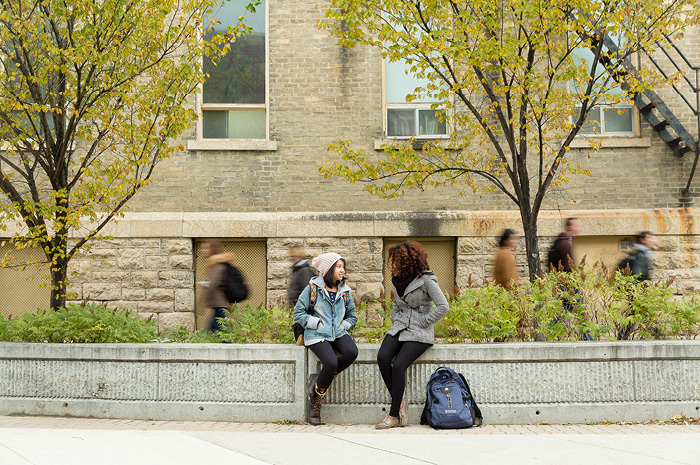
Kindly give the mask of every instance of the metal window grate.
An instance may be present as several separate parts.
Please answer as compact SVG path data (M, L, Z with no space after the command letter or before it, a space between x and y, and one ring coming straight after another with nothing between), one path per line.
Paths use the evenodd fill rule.
M247 302L254 306L266 305L267 261L266 241L232 241L222 241L222 251L233 253L235 257L232 263L241 270L249 290L249 298L243 305ZM196 329L208 329L213 314L212 310L204 306L204 290L196 287L195 294L196 300L195 311ZM200 239L195 243L195 282L206 280L206 260L201 253L201 247L207 239Z
M427 260L431 270L434 271L441 289L446 293L453 296L456 282L456 242L454 238L448 238L436 237L434 238L384 238L383 259L384 263L383 272L384 289L387 297L390 297L392 287L391 282L391 269L388 260L388 249L392 246L403 242L407 240L414 240L420 243L427 254Z
M19 267L34 260L45 261L46 259L41 249L37 248L18 249L6 242L5 246L0 246L0 258L8 254L9 261L8 266L0 269L0 315L9 316L17 316L24 313L35 313L39 309L47 309L50 304L50 291L49 268L47 263L28 265L22 271L18 271Z

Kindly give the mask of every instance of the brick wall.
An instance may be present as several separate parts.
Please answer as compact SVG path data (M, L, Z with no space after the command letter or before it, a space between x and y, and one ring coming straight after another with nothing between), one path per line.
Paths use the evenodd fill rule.
M365 47L343 48L328 32L317 29L317 20L324 18L327 1L271 0L269 7L269 46L270 50L269 113L271 139L277 141L277 151L184 151L163 162L156 171L153 185L143 189L129 204L133 211L230 211L247 212L302 211L509 210L515 207L502 193L458 195L455 188L433 189L424 193L410 192L402 199L386 200L369 196L361 187L338 179L324 180L317 172L318 164L340 160L326 150L327 145L337 139L352 140L354 146L375 155L374 142L382 138L382 62L377 50ZM563 209L672 208L679 205L679 189L685 186L692 161L692 153L679 161L646 122L641 122L641 136L648 139L648 146L572 150L572 154L582 167L591 171L591 176L574 176L569 184L548 194L544 209ZM686 33L683 44L691 59L697 58L698 30ZM687 124L692 123L677 102L664 89L660 91ZM195 137L191 130L184 139Z

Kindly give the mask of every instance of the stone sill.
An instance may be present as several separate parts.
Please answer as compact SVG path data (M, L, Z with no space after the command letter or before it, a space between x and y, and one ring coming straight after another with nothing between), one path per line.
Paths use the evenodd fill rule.
M277 141L273 140L245 139L199 139L197 140L189 140L187 144L187 149L191 151L277 151Z
M439 145L444 148L448 148L450 140L448 137L444 139L418 139L413 142L414 150L421 150L424 143L431 142L439 141ZM405 144L409 139L383 139L379 140L374 140L374 151L383 151L382 146L386 145L399 144Z
M591 149L590 140L593 139L601 143L601 149L614 148L647 148L651 146L651 141L649 137L594 137L578 136L571 143L570 148L575 149ZM384 151L381 146L407 142L407 140L399 139L383 139L374 141L374 151ZM433 139L431 140L418 140L414 141L414 150L420 150L423 143L438 140L441 147L445 148L449 148L450 139Z
M590 140L592 139L601 143L601 149L612 148L647 148L651 146L650 138L646 137L594 137L578 136L571 143L570 148L575 149L591 149Z

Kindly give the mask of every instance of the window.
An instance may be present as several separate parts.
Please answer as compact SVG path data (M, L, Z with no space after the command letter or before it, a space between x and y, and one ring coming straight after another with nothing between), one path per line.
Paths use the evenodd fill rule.
M587 136L603 135L604 136L630 136L635 135L635 129L634 120L636 111L632 105L628 104L613 104L606 102L594 106L591 110L579 133L580 135ZM580 62L592 63L594 59L594 55L592 51L586 48L581 47L574 49L574 55ZM624 101L623 91L618 87L612 87L607 93L618 101ZM596 76L607 76L607 72L602 64L598 63L596 70ZM571 86L572 93L578 91L572 81ZM618 38L613 36L612 39L618 44L622 41ZM579 106L576 111L580 110Z
M44 252L38 247L18 248L8 243L8 239L3 239L4 245L0 245L0 260L7 255L9 262L8 267L0 268L0 318L11 315L16 316L26 313L36 313L37 309L45 309L49 307L51 287L49 278L50 272L48 263L33 263L38 260L46 260ZM25 265L32 262L19 273L18 267Z
M591 110L579 133L586 136L597 135L606 135L610 136L621 135L627 136L634 135L634 108L630 105L625 105L618 104L614 105L596 105Z
M267 305L267 241L253 240L240 240L230 239L222 241L222 252L228 252L233 253L235 257L232 264L239 268L249 289L248 300L236 305L243 306L249 304L257 308ZM208 329L213 317L213 310L205 306L204 296L205 290L197 285L195 292L196 305L195 309L196 329ZM207 280L207 269L206 260L201 251L201 247L206 240L197 240L195 247L195 282Z
M229 26L237 24L239 16L245 15L247 24L252 27L253 32L233 42L229 51L216 67L207 58L203 60L205 69L210 75L203 85L200 106L202 114L200 131L201 139L268 139L267 106L267 64L266 1L262 0L254 14L245 11L246 2L223 1L213 13L219 23L210 34L225 32Z
M430 268L435 274L441 289L447 294L454 295L456 282L456 240L452 237L409 237L405 238L384 238L383 243L383 283L386 297L390 297L392 290L392 281L390 264L388 258L388 250L393 246L401 243L407 240L413 240L419 242L428 256L428 261Z
M414 100L411 104L406 103L406 96L413 93L417 87L425 88L429 80L417 78L407 73L409 66L403 60L394 62L385 61L385 106L386 110L385 129L386 136L392 138L439 138L448 136L447 114L444 109L434 109L430 107L438 102L424 97Z

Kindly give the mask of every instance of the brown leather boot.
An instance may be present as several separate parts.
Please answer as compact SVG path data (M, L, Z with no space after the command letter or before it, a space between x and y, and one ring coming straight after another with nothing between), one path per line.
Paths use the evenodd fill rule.
M316 385L318 374L312 376L308 389L309 397L309 406L308 410L309 414L309 423L312 425L317 426L321 424L320 410L325 399L326 391L321 393L317 390Z

